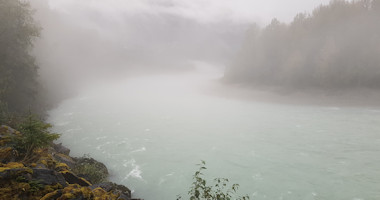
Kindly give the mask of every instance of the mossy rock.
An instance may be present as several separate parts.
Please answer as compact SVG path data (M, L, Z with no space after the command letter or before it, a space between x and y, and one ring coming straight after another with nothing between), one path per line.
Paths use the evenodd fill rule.
M76 164L76 160L73 160L75 159L67 155L60 153L56 153L54 154L53 155L54 159L61 163L65 163L69 168L74 168Z
M62 143L56 144L54 142L52 146L54 150L58 153L63 154L68 156L70 153L70 149L69 149L62 145Z
M110 193L119 195L119 198L117 199L123 199L127 200L131 199L131 191L126 187L122 185L120 185L110 182L104 182L96 184L95 184L89 187L93 189L100 188L101 188L107 192Z
M33 170L24 166L22 163L14 162L9 162L11 163L3 164L1 162L0 167L0 179L3 181L9 179L14 179L21 175L32 174L33 172Z
M69 171L62 171L64 172L60 172L68 183L71 184L77 184L81 186L90 186L91 184L90 182L83 178L77 176Z
M75 165L72 169L74 173L75 173L79 176L83 177L90 181L93 185L94 184L106 181L109 174L108 171L107 167L102 163L92 158L87 157L83 157L81 158L76 158L77 161Z
M63 175L53 170L47 169L33 168L33 173L32 177L34 180L38 180L44 185L54 185L59 184L63 186L66 186L67 184L65 179Z

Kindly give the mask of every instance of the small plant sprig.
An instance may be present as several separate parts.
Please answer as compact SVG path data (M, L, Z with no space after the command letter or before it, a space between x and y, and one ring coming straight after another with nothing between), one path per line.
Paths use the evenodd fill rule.
M200 164L196 164L200 167L193 176L193 182L188 193L190 200L248 200L251 198L247 195L243 196L239 196L236 194L239 186L239 184L233 184L229 187L229 180L226 178L215 178L213 185L207 185L207 183L203 176L203 171L207 169L206 167L206 162L202 160ZM181 200L182 196L178 195L176 200Z

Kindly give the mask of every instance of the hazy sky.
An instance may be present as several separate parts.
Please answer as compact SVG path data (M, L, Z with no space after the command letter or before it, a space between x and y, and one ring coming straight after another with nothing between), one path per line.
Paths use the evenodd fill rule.
M74 11L80 11L91 6L91 9L96 10L101 14L116 20L121 18L125 14L130 15L147 13L152 14L173 14L195 19L201 22L213 22L221 20L232 20L236 22L257 22L261 24L265 24L275 17L283 21L290 22L297 13L306 11L309 12L314 8L321 4L327 4L329 0L245 0L50 0L50 4L53 8L70 13Z

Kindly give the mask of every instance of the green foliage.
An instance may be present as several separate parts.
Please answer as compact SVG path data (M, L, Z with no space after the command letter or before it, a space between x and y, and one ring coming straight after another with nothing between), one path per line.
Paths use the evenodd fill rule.
M107 181L108 175L108 171L104 164L101 163L95 160L87 155L82 156L84 157L78 158L76 165L73 167L72 171L76 174L82 176L83 176L87 179L93 184L99 183Z
M32 180L28 182L30 186L29 192L34 193L41 191L43 188L44 190L44 185L42 184L41 183L39 180Z
M0 124L7 124L8 113L6 104L0 101Z
M224 178L215 178L212 185L208 185L203 176L203 171L207 169L205 166L206 165L205 161L201 161L200 165L198 163L199 168L193 176L193 182L188 193L190 200L248 200L250 199L248 195L243 196L239 196L236 194L239 186L238 184L234 184L230 185L228 179ZM182 196L178 196L177 199L178 200L182 199Z
M37 70L38 68L35 62L35 58L30 53L34 39L39 36L40 29L34 21L32 16L33 12L28 2L23 0L0 0L0 106L5 108L12 113L23 113L29 109L34 109L36 104L35 99L39 85L37 81Z
M15 146L14 147L19 153L24 155L24 160L31 156L33 154L34 150L40 148L44 148L50 146L53 141L59 138L60 135L55 133L50 133L49 129L51 128L51 125L42 121L38 119L34 116L30 114L30 115L25 118L19 125L18 129L22 134L19 136L14 136L13 138Z

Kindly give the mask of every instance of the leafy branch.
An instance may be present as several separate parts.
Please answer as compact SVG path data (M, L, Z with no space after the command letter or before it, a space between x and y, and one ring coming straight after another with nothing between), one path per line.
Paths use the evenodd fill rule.
M206 166L206 162L202 160L200 164L196 164L200 167L193 175L193 182L188 193L190 200L248 200L251 198L247 195L243 196L237 196L237 191L239 187L239 184L235 184L229 185L229 180L226 178L214 178L212 185L207 185L207 182L204 177L203 171L207 169ZM176 200L181 200L183 196L178 195Z

